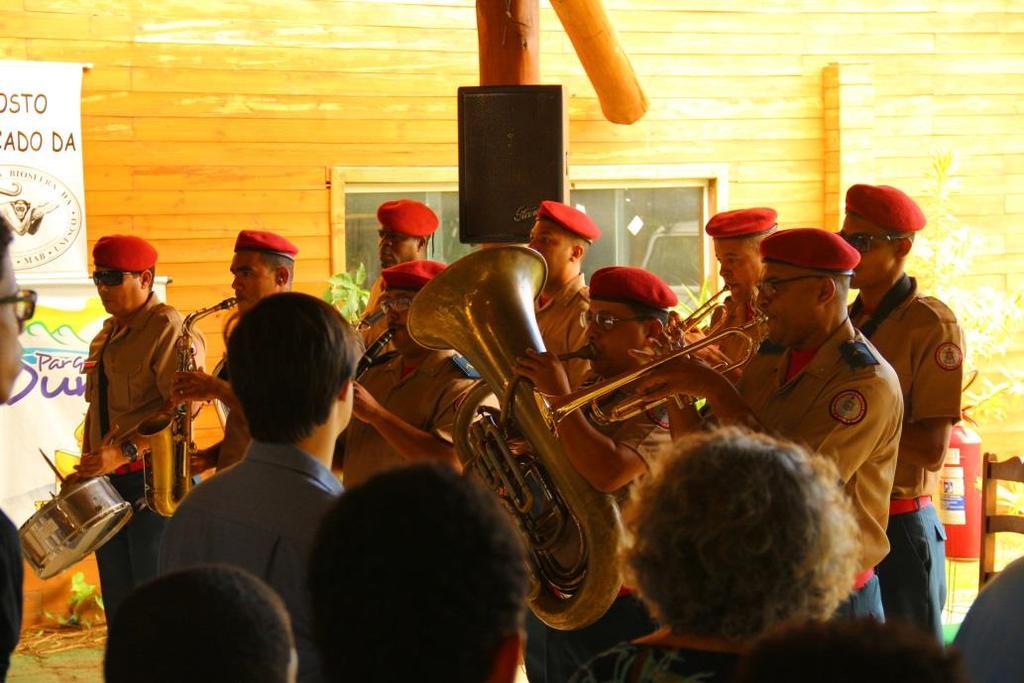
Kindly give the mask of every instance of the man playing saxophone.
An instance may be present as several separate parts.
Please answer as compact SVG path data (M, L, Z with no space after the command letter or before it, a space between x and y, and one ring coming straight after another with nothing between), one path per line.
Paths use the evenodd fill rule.
M585 388L597 381L641 368L644 354L629 353L635 350L649 353L668 320L670 308L678 303L675 293L655 275L636 267L610 267L597 270L591 278L589 310L582 316L594 353L591 363L592 373L581 387ZM651 463L670 443L667 412L663 407L640 413L622 422L600 424L589 410L568 414L558 427L558 434L572 466L596 489L624 498L631 483L647 472ZM546 626L532 615L528 615L527 668L530 681L564 681L591 658L618 643L650 633L657 628L639 601L625 588L611 607L596 623L578 631L560 631ZM518 362L516 373L532 381L538 391L552 397L566 396L572 389L563 363L552 353L530 352ZM617 392L606 399L613 402L623 398Z
M136 507L134 517L112 539L96 551L102 591L108 620L113 617L122 601L134 587L156 576L160 539L167 519L138 503L145 500L142 452L149 444L135 432L140 423L172 402L171 388L175 366L175 345L181 330L182 318L176 310L158 300L153 291L157 252L148 242L135 236L115 235L101 238L92 250L95 269L92 277L105 310L111 315L91 343L89 355L85 363L87 411L85 421L82 458L77 468L77 477L108 475L112 484L125 499ZM200 335L195 338L196 362L201 364L205 346Z
M293 243L277 234L265 231L242 230L237 235L230 269L239 315L243 315L262 299L275 293L291 291L294 279L294 260L299 250ZM192 464L193 472L201 472L214 467L219 471L241 460L251 441L247 424L230 385L225 357L211 376L201 370L177 373L174 382L174 397L177 402L190 401L220 400L229 410L224 426L224 435L221 441L197 452Z

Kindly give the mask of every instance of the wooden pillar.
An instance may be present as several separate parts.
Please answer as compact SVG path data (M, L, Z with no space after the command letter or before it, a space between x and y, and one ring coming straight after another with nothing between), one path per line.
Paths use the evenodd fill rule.
M539 0L477 0L476 4L479 51L480 85L538 85L540 77L539 56Z
M572 43L579 58L596 92L604 115L610 122L620 124L632 124L644 115L648 107L648 102L630 62L620 42L601 0L551 0L552 5Z
M825 67L823 74L823 104L825 139L824 198L824 229L839 230L845 213L845 193L850 186L857 183L874 183L876 172L874 145L874 131L875 89L872 66L867 63L832 63Z

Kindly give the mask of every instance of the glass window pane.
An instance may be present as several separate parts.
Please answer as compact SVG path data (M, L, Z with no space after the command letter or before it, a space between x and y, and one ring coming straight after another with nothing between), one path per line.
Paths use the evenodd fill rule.
M592 247L584 264L587 278L598 268L610 265L629 265L643 267L655 273L678 291L685 287L699 293L704 275L702 228L704 187L640 187L573 189L571 203L588 213L602 229L603 235ZM365 264L369 283L378 276L376 209L382 202L405 197L424 202L438 214L441 224L428 247L428 258L450 263L472 250L474 245L460 244L458 240L458 191L397 191L364 193L350 190L346 194L346 268L352 270L361 262Z
M586 211L601 227L603 234L588 253L584 268L589 277L596 269L609 265L628 265L642 267L656 274L674 288L686 287L699 292L704 275L702 242L703 206L703 187L635 187L629 188L572 190L571 201L573 205Z
M361 263L365 264L367 271L367 286L378 276L380 268L377 253L377 235L379 227L376 217L377 208L384 202L404 198L416 200L426 204L439 216L440 224L428 246L428 258L450 263L470 251L473 246L460 244L458 240L458 195L456 191L417 192L413 191L377 192L368 193L348 191L345 196L346 210L346 270L354 270Z

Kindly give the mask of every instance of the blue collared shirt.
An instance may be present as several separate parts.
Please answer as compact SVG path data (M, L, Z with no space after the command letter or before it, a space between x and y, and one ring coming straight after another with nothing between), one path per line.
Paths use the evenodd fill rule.
M311 605L307 583L307 561L321 520L342 492L342 486L327 468L307 453L292 445L264 443L253 440L244 460L197 486L183 502L168 523L161 547L160 568L162 573L200 564L224 563L244 568L267 582L280 595L289 611L299 659L299 681L322 681L320 663L312 638Z

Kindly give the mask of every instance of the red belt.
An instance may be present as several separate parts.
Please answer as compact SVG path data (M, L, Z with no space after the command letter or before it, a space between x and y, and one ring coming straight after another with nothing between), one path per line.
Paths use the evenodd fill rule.
M144 462L141 457L136 461L119 467L113 471L113 474L122 475L141 471L144 467Z
M891 499L889 509L890 515L895 515L918 511L931 505L933 500L930 495L926 495L908 499Z
M871 568L856 575L852 591L855 592L863 588L875 574L874 568Z

